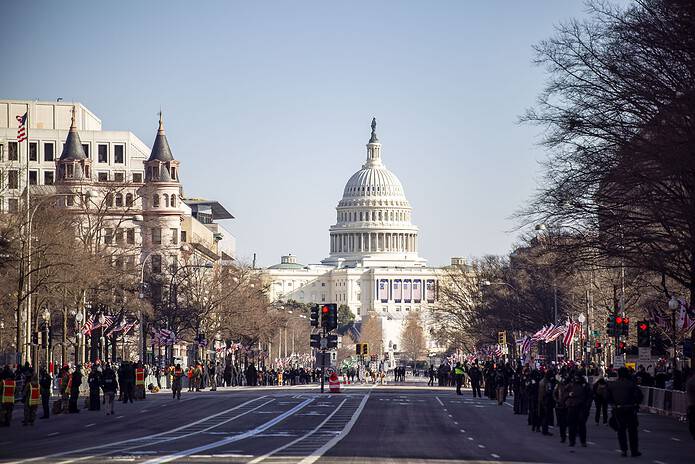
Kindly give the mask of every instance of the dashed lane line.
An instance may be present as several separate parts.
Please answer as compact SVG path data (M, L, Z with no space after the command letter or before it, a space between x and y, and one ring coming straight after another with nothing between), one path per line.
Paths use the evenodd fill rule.
M181 451L175 453L145 461L145 464L162 464L177 460L207 450L217 448L257 435L294 414L312 402L314 398L309 398L291 409L263 424L249 431L211 443Z
M313 464L329 450L332 448L346 436L348 435L362 412L370 396L369 392L363 398L360 404L344 428L333 438L321 447L313 452L307 457L301 460L298 464Z
M253 460L247 464L255 464L260 462L275 454L303 440L320 430L323 426L326 423L333 417L344 404L348 400L346 398L337 406L333 412L316 427L302 436L280 447L275 449L264 455L260 456Z
M96 425L96 423L89 423L91 424L87 424L83 427L88 428Z
M55 436L59 434L59 432L52 432L54 433L50 433L46 435L48 437Z
M484 445L480 444L478 444L478 447L482 449L486 448L485 447Z
M445 407L444 403L439 399L440 398L435 396L435 398L439 403L442 407Z
M673 441L679 442L682 440L680 439L675 437L671 437L672 442Z
M499 459L500 457L500 455L493 453L491 453L491 457L496 458L494 459Z
M167 435L204 422L213 418L243 407L253 402L267 397L261 396L231 408L193 422L177 427L173 429L142 437L130 439L79 449L56 453L50 455L31 458L13 462L7 464L14 464L41 461L49 461L54 460L59 457L77 454L81 454L87 451L112 448L114 446L124 444L129 444L134 445L117 451L123 451L148 445L147 440ZM68 461L61 461L64 463L78 461L108 454L114 450L109 450L105 452L89 456L84 456ZM185 437L193 434L193 433L182 436L161 441L169 441ZM55 432L49 436L58 434L60 432Z

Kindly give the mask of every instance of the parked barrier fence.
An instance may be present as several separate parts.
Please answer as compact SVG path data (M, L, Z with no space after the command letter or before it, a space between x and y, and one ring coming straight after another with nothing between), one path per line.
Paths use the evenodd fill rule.
M672 416L685 420L687 412L687 400L686 393L682 391L667 390L658 388L641 386L644 397L640 410L647 412Z

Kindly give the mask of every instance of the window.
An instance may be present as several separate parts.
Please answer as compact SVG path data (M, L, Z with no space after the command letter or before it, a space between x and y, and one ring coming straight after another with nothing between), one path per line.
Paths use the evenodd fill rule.
M8 189L18 189L19 187L19 171L15 170L9 170L8 173Z
M84 172L85 178L90 178L90 167L88 165L84 165Z
M99 144L98 147L98 162L101 163L108 163L108 145L104 144Z
M126 242L129 244L135 244L135 229L133 228L129 228L126 232Z
M68 206L70 207L74 205L74 198L71 194L70 196L65 197L65 202L67 207Z
M108 180L108 172L99 172L98 175L98 181L101 182L107 182Z
M104 231L104 243L108 245L111 245L113 241L113 229L111 228L105 228Z
M170 228L172 240L172 244L176 245L177 243L178 245L179 233L178 229L174 228L172 228L171 230Z
M114 199L113 194L111 193L107 193L105 197L105 202L107 207L113 207Z
M163 194L164 201L165 207L169 207L169 196L167 194Z
M161 255L152 255L151 260L152 272L155 273L161 273L161 266L162 264Z
M8 161L18 161L18 142L8 142Z
M123 207L123 196L121 193L117 193L115 196L115 206L118 207Z
M124 182L125 176L126 175L122 172L118 172L114 173L114 181L117 182Z
M29 147L29 160L32 161L37 161L38 145L36 142L30 142Z
M187 232L183 230L181 232L181 242L185 243L187 240Z
M82 146L83 150L85 154L89 159L90 156L90 145L87 143L83 143Z
M133 173L132 176L132 182L135 183L142 183L143 181L143 177L142 173L138 173Z
M118 244L122 244L124 239L124 232L122 228L118 228L115 232L116 243Z
M124 145L114 145L114 163L124 164Z
M173 165L170 169L170 173L172 180L176 180L177 179L176 175L177 177L176 167L173 167Z
M38 181L38 172L35 170L30 170L29 173L29 185L37 185Z
M176 196L177 195L173 194L171 196L171 207L176 207Z
M154 194L152 199L153 205L153 207L159 207L160 205L160 199L159 195L155 194Z
M8 199L8 212L11 213L17 213L19 209L19 204L18 199Z
M127 193L125 199L125 203L126 207L132 207L133 205L133 194L129 193Z
M46 185L50 185L54 184L54 172L52 171L44 171L44 184Z
M74 176L74 166L73 164L69 164L67 165L66 166L66 177L71 178Z
M44 161L54 161L55 157L54 143L50 142L46 142L45 144L44 142Z
M129 270L134 270L135 268L135 256L131 255L130 255L126 257L126 269Z
M4 145L2 144L0 144L0 161L3 161L4 159ZM1 203L0 205L1 207Z
M161 244L161 228L152 228L151 232L152 238L152 243L155 244Z
M172 274L176 272L178 268L178 259L177 255L170 255L171 267L171 272Z

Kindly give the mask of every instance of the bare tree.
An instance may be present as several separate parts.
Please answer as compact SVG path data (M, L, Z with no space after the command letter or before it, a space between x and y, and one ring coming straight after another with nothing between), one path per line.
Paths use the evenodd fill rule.
M415 313L411 313L406 319L400 335L401 335L401 351L414 363L423 358L427 353L427 343L419 314Z

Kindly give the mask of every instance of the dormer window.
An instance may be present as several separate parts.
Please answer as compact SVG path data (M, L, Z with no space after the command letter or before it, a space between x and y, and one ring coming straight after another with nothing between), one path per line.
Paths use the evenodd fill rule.
M72 164L68 164L66 167L66 178L73 178L74 176L74 165Z
M177 174L176 167L172 166L171 165L170 172L172 180L177 180Z

